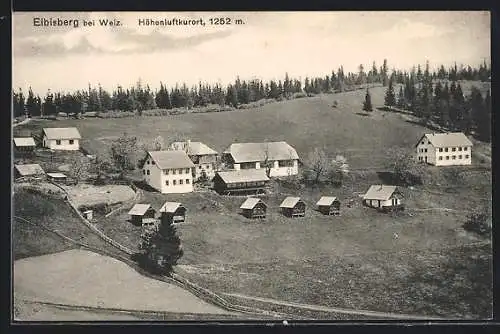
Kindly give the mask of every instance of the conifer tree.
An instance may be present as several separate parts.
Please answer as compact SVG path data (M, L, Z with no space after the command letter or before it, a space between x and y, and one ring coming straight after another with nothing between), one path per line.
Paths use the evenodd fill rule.
M395 93L394 91L393 84L392 80L389 80L388 87L386 91L385 98L385 106L389 107L390 110L396 103Z

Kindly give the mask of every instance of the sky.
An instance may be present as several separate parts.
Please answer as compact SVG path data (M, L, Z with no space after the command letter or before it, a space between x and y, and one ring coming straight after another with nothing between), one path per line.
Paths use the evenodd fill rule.
M379 68L385 58L390 68L408 69L417 64L424 64L428 60L432 68L438 64L452 65L455 61L459 64L478 65L485 59L490 63L490 12L366 12L354 12L112 12L38 12L15 12L13 16L13 88L27 90L30 85L34 92L43 96L49 88L53 91L72 91L98 85L110 90L119 86L130 87L140 80L155 90L162 82L170 86L184 82L190 85L202 82L228 84L238 76L242 79L282 79L287 71L290 77L325 76L343 64L344 72L357 71L361 63L368 72L374 60ZM171 20L175 18L195 20L203 19L205 25L175 26L147 26L138 24L140 19ZM49 19L76 20L79 27L37 26L39 18ZM232 25L210 25L210 18L230 17ZM99 25L101 19L118 20L121 25L112 27ZM95 26L83 26L84 21L95 21ZM245 24L236 24L237 20L242 20Z

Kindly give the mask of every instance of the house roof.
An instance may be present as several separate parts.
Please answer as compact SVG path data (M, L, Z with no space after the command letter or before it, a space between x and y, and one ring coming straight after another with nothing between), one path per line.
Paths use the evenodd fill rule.
M160 169L179 168L190 168L195 166L187 154L183 151L149 151L148 153L151 157L155 163Z
M77 128L73 127L68 127L70 128L44 128L43 131L46 136L49 140L56 139L81 139L81 136Z
M217 172L221 179L226 183L249 182L270 181L266 174L264 169L246 169L244 170L237 170L231 171Z
M315 204L318 206L329 206L333 204L337 199L338 198L334 197L324 196L320 198L320 200Z
M280 208L291 208L295 207L297 203L301 201L300 197L288 197L283 200L284 201L280 204Z
M291 160L300 159L295 149L287 143L283 141L279 142L249 143L233 143L223 152L231 155L235 163L264 161L267 155L268 160Z
M260 202L265 205L267 206L265 203L258 198L247 198L242 204L240 207L240 209L252 209Z
M363 199L376 200L382 200L384 201L390 199L390 198L396 190L397 188L396 186L380 185L372 185L363 197Z
M464 133L460 132L456 132L452 133L437 133L425 134L419 141L416 146L421 142L422 138L427 138L434 147L446 147L469 146L473 146L472 142L466 137Z
M136 215L141 216L145 214L151 207L151 205L149 204L135 204L132 208L128 213L130 215Z
M203 143L201 142L183 141L185 142L173 142L170 146L171 149L176 150L181 150L185 151L188 155L214 155L218 154L217 152Z
M67 176L65 174L57 172L53 172L55 173L47 173L48 176L54 178L66 178Z
M163 206L160 208L159 212L174 213L178 208L182 206L182 204L177 202L165 202Z
M15 167L21 176L26 176L30 175L43 174L45 173L41 166L38 164L17 164L19 165L15 165Z
M36 146L36 144L33 138L31 137L20 137L16 138L13 138L13 139L15 146L20 147L25 147Z

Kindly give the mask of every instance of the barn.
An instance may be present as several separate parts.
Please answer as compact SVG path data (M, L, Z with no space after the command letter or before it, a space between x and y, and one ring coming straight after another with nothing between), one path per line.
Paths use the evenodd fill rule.
M45 173L41 166L38 164L18 164L14 166L15 168L15 176L16 178L23 177L28 177L41 176L45 175Z
M234 194L257 194L265 192L265 188L270 179L266 176L265 170L261 169L248 169L246 170L235 170L231 171L217 172L213 180L215 190L220 194L225 194L229 195Z
M396 186L380 185L372 185L363 197L363 204L369 207L376 208L381 211L390 211L394 209L403 209L401 192L397 188Z
M300 217L304 217L305 215L306 203L298 197L286 197L280 205L280 207L282 214L286 216L291 218Z
M240 207L242 211L242 215L246 217L247 218L257 218L264 219L266 216L267 206L261 199L257 198L249 198L244 201Z
M143 220L146 218L154 218L155 214L155 210L152 208L150 204L135 204L132 208L128 213L131 217L131 222L135 225L141 225Z
M322 196L318 202L316 204L318 208L318 211L325 215L340 215L340 202L336 197L326 196Z
M21 153L25 154L29 153L33 153L36 147L36 144L34 138L30 137L16 137L18 138L13 138L15 152L17 153Z
M159 211L161 213L162 221L168 223L168 224L185 222L185 218L187 209L180 203L176 202L170 202L166 201L162 206Z

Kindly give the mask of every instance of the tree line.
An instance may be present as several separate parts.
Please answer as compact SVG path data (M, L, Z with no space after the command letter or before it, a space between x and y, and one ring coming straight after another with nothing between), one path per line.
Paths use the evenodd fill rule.
M340 92L365 84L381 84L386 87L390 81L403 84L410 78L416 82L421 82L424 78L425 74L420 65L410 73L392 68L390 76L387 59L379 68L374 61L371 67L367 72L362 64L358 67L358 72L344 72L343 66L322 77L290 78L286 73L283 80L270 80L266 82L257 79L249 80L241 80L238 76L234 82L224 87L219 84L211 85L203 82L189 88L185 83L168 88L162 81L158 90L153 91L149 85L145 85L139 80L134 87L126 88L119 86L110 93L100 85L72 92L53 92L49 90L43 98L29 87L27 94L20 89L13 91L13 106L15 117L28 113L33 116L50 115L55 115L61 112L66 114L92 112L102 112L110 110L127 111L141 111L159 108L164 109L202 107L210 105L229 106L235 107L264 99L271 99L280 100L314 94ZM452 81L463 80L488 80L491 70L484 62L477 69L470 66L463 66L459 69L456 65L447 70L441 65L437 71L428 74L433 79L447 79ZM411 100L412 95L408 95L406 99ZM410 89L407 94L412 94Z
M391 76L389 80L384 103L390 110L394 107L412 112L425 125L437 124L443 128L452 131L462 131L468 135L474 132L480 140L489 141L491 136L491 90L486 91L485 97L476 86L472 87L470 96L466 97L458 80L462 80L464 75L468 78L475 78L474 75L482 76L485 82L491 74L485 64L481 65L478 71L470 69L457 72L456 67L449 74L441 68L437 74L430 72L428 62L424 71L414 69L409 73L405 73L402 78ZM362 109L371 111L371 99L368 89ZM396 93L395 84L399 84L399 88Z

